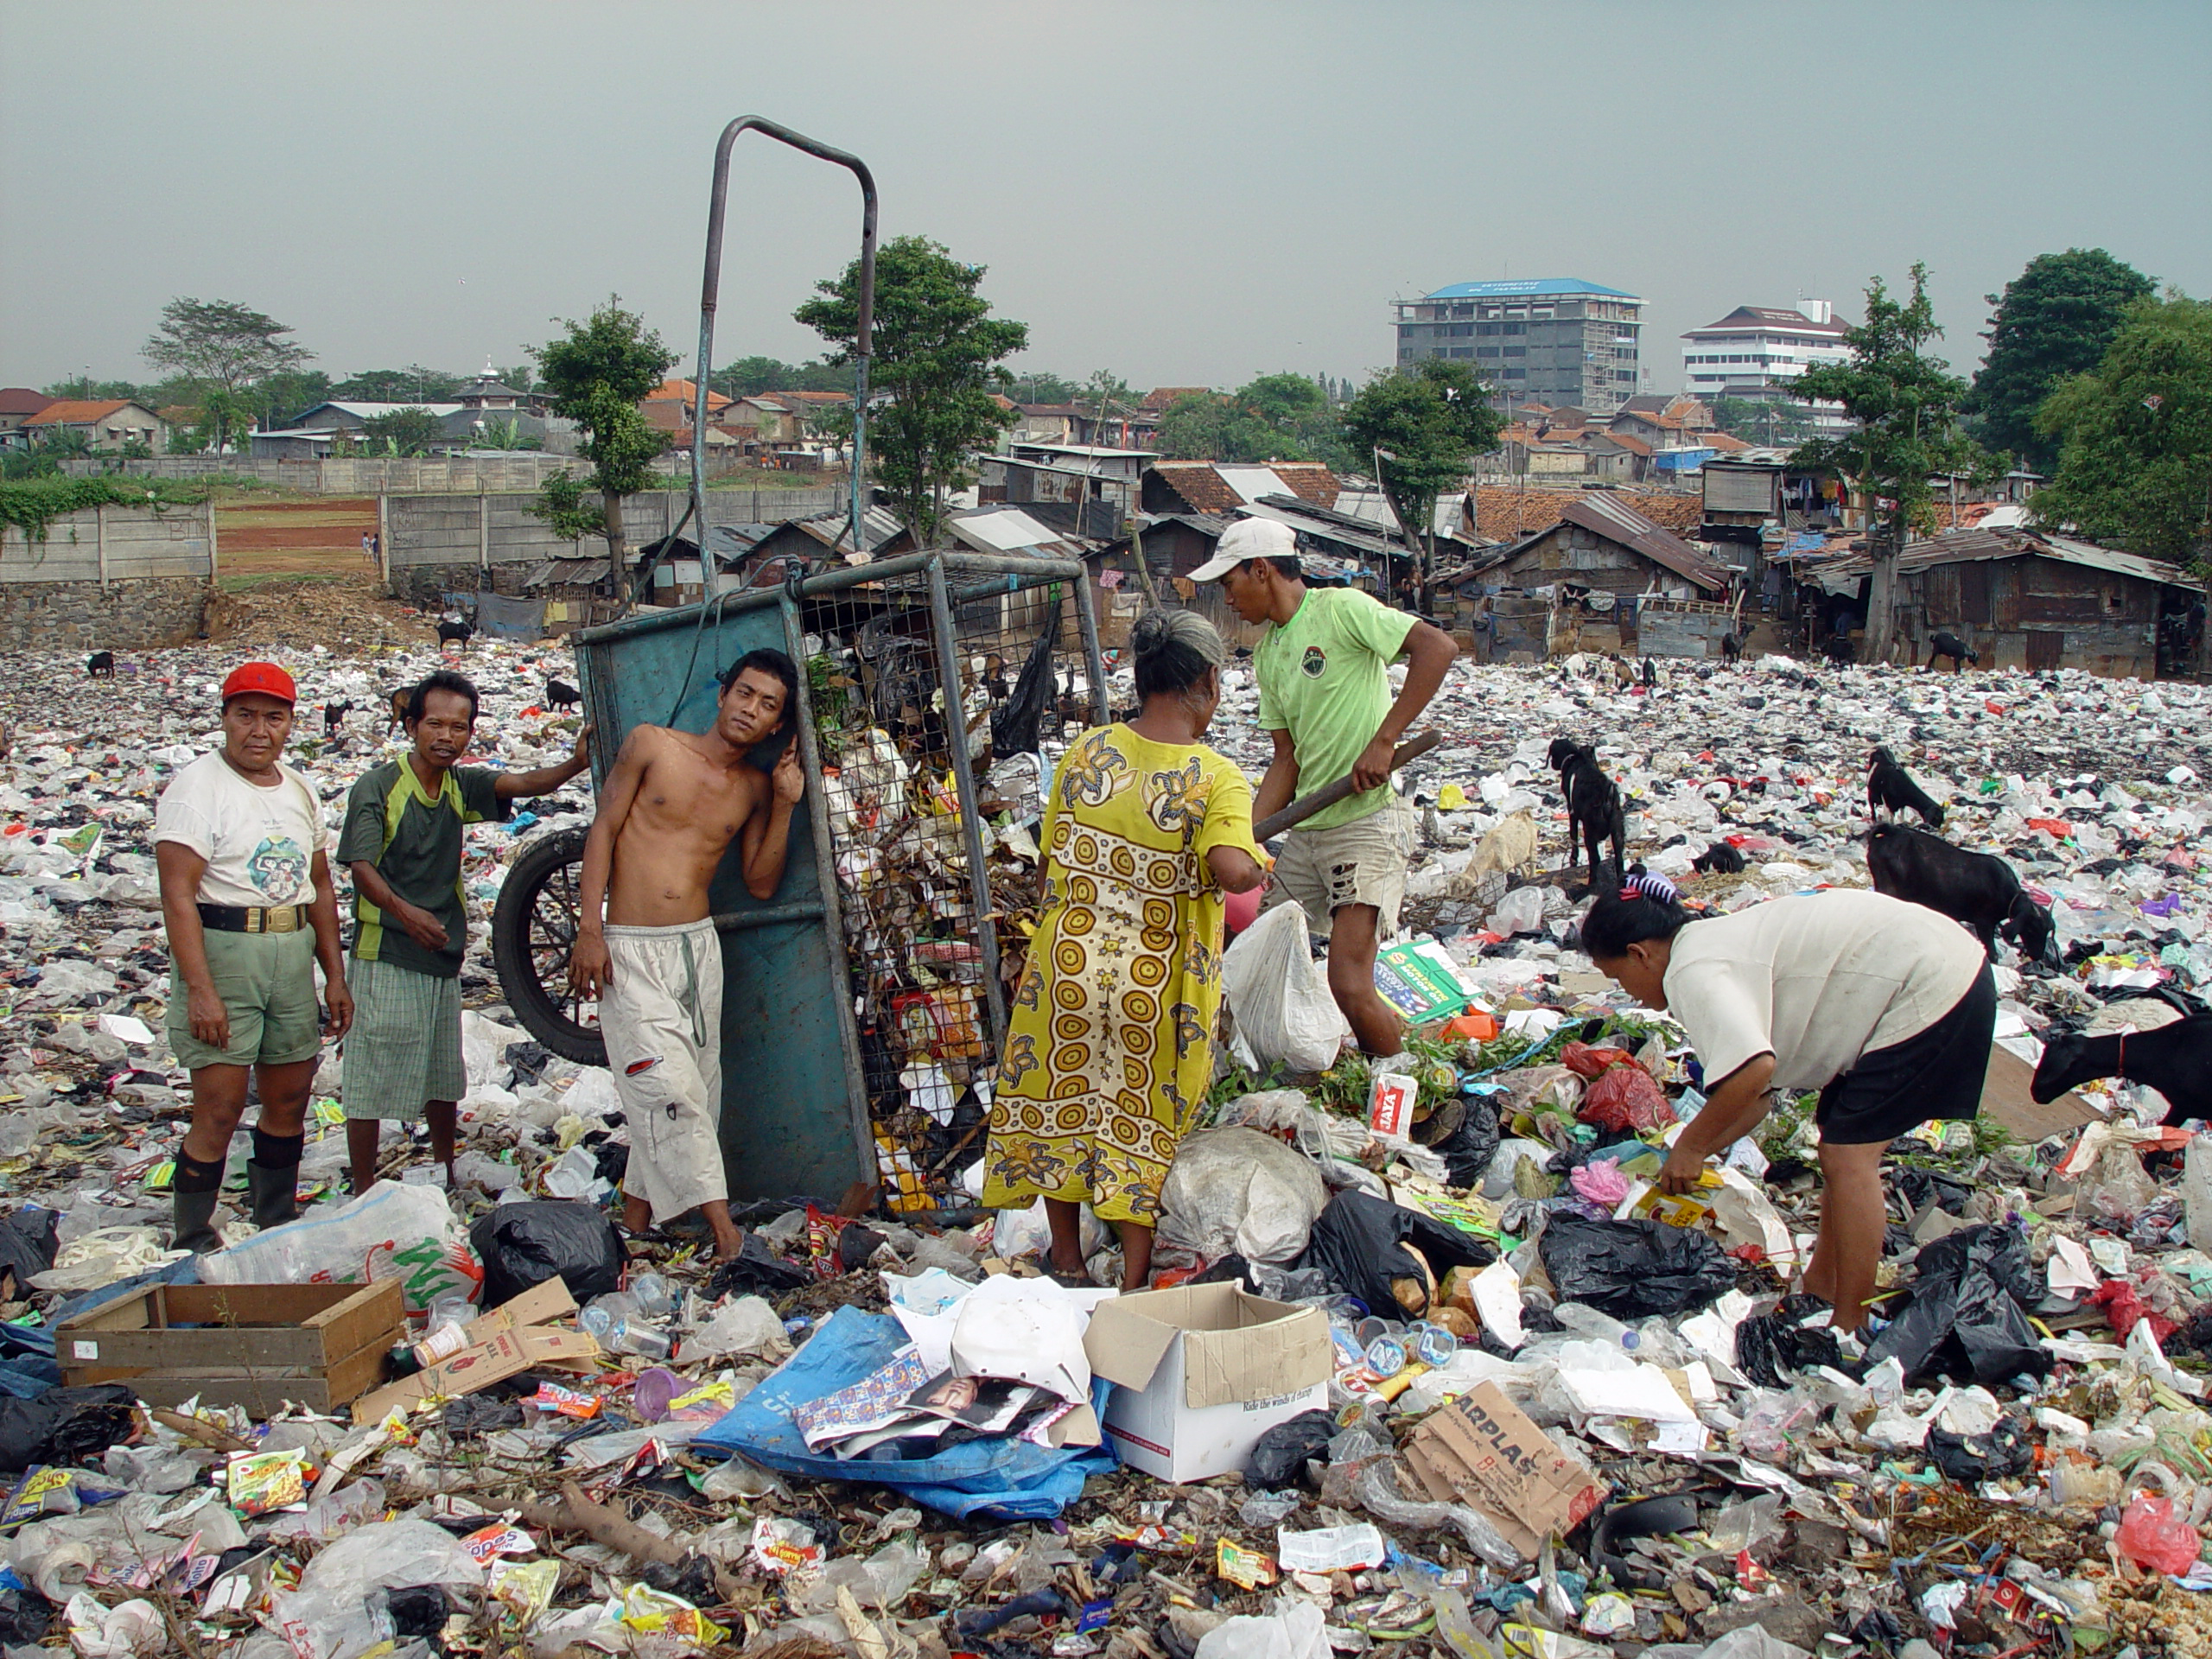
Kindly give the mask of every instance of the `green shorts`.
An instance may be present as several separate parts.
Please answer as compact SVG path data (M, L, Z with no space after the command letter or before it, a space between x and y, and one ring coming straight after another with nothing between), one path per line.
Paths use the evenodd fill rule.
M457 1103L467 1088L461 1034L461 1007L458 978L427 976L392 963L348 957L348 982L355 999L355 1020L344 1041L341 1090L345 1115L349 1120L422 1118L428 1101Z
M170 1046L179 1063L192 1071L208 1065L284 1065L312 1058L321 1041L321 1014L315 982L315 935L311 928L279 934L249 934L206 930L205 950L215 990L227 1011L231 1043L227 1049L218 1049L196 1039L190 1029L187 989L173 966L166 1022Z

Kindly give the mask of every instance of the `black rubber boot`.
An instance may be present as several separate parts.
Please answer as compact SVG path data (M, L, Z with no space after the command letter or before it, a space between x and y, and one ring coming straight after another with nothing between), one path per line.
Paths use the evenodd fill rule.
M202 1254L223 1249L223 1242L213 1225L213 1214L220 1195L217 1191L194 1192L177 1192L174 1196L174 1236L172 1248Z
M296 1192L299 1165L270 1167L251 1161L246 1164L252 1217L257 1226L265 1229L292 1222L299 1217Z

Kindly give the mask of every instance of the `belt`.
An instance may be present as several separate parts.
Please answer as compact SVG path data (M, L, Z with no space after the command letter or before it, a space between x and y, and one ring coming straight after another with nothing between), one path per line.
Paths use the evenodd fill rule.
M201 903L196 906L204 928L214 931L252 934L290 933L308 927L308 906L298 905L271 908L222 906Z

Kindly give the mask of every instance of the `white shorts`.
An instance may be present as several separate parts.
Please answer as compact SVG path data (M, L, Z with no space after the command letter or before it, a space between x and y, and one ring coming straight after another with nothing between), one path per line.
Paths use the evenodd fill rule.
M624 1110L631 1151L623 1187L626 1195L645 1199L657 1224L680 1216L706 1201L728 1199L728 1185L719 1135L721 1084L719 1053L723 963L719 937L711 918L675 926L605 926L612 972L598 1010L613 1079Z

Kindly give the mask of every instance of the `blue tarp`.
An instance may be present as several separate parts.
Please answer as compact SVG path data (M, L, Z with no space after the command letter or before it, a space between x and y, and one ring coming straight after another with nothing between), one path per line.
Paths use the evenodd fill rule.
M792 1408L857 1382L888 1363L909 1339L895 1318L842 1306L823 1324L800 1350L690 1445L695 1451L738 1453L772 1469L815 1478L855 1480L891 1487L913 1501L956 1517L979 1516L995 1519L1047 1519L1078 1496L1088 1476L1112 1471L1116 1459L1103 1446L1053 1450L1012 1439L971 1440L925 1459L836 1458L810 1452L791 1419ZM1092 1407L1102 1414L1109 1385L1101 1379L1094 1386Z

